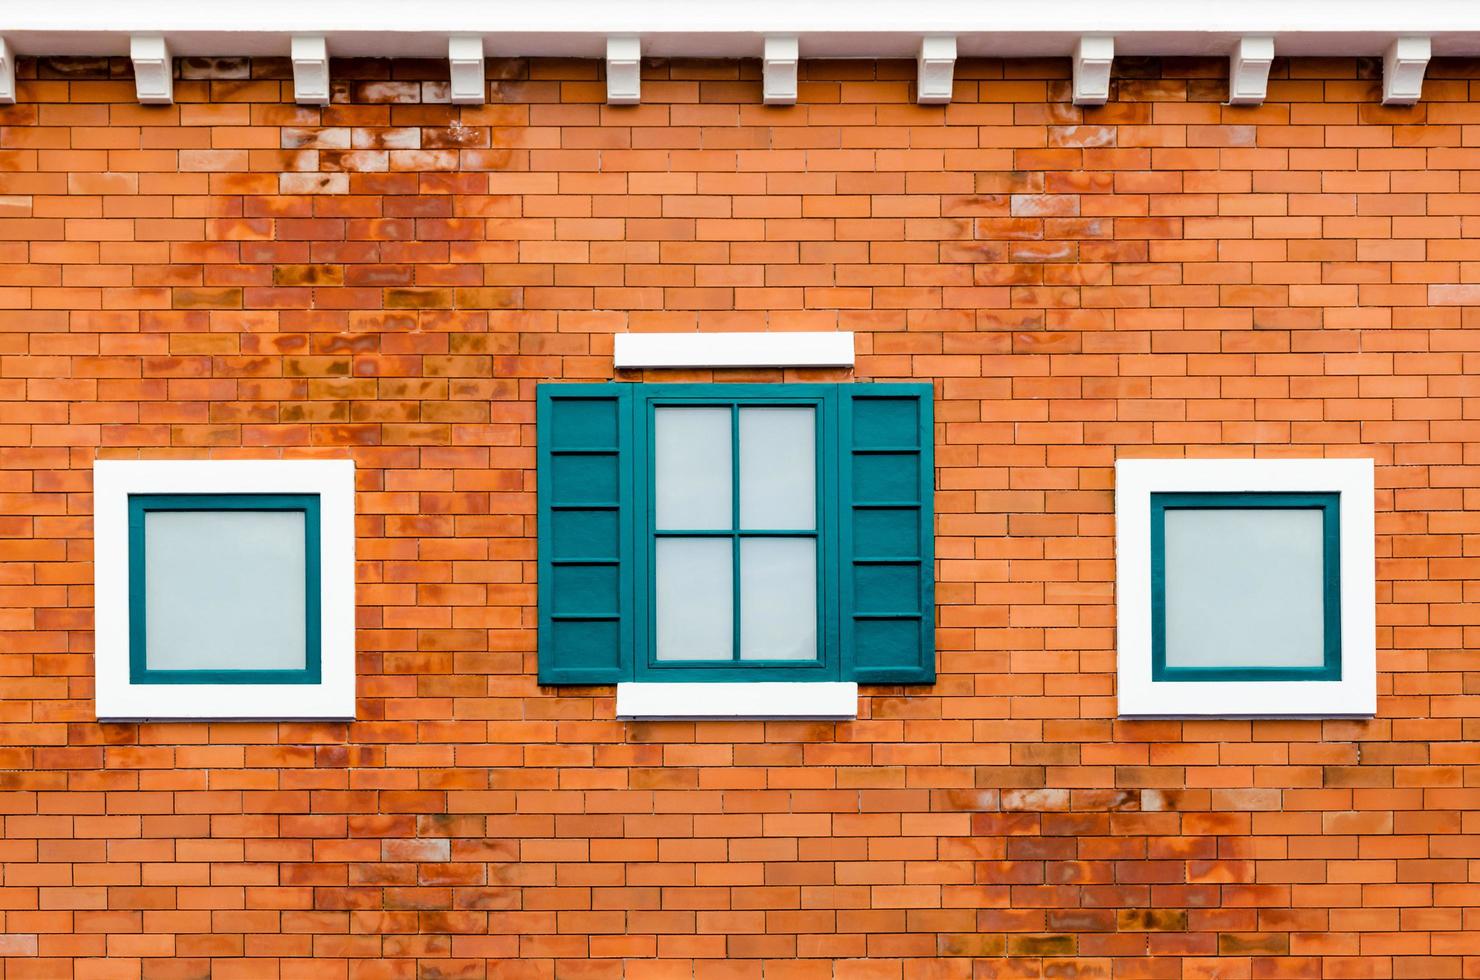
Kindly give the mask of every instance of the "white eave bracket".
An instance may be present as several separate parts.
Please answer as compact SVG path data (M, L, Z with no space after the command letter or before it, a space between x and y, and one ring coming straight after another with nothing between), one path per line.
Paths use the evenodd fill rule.
M133 35L130 40L130 55L134 70L137 100L142 104L157 105L171 104L173 74L171 53L162 35Z
M1261 105L1267 97L1268 80L1275 49L1273 36L1246 36L1238 42L1230 56L1229 89L1228 105Z
M16 100L15 65L15 56L13 50L4 38L0 36L0 104L13 104Z
M925 36L921 42L917 63L917 103L922 104L948 104L952 99L954 80L954 69L957 56L957 43L954 35Z
M476 35L455 35L449 38L448 51L450 74L449 99L452 104L483 104L486 94L484 44L483 37Z
M612 36L607 39L606 51L607 103L613 105L635 105L641 102L641 40L635 36Z
M851 367L855 360L853 332L821 331L814 332L656 333L617 333L614 338L614 367L619 368L755 368L778 367Z
M768 105L793 105L798 99L799 39L794 35L769 36L764 40L763 59L763 102Z
M291 57L293 72L295 102L302 105L328 105L330 101L330 87L329 58L326 39L323 35L298 35L291 38Z
M1078 38L1073 55L1073 103L1082 106L1096 106L1105 104L1109 101L1111 68L1114 56L1115 42L1113 37L1102 35L1087 35Z
M1383 88L1382 100L1385 105L1405 106L1417 103L1421 97L1426 68L1432 53L1431 39L1426 36L1411 36L1397 38L1388 49L1384 57Z

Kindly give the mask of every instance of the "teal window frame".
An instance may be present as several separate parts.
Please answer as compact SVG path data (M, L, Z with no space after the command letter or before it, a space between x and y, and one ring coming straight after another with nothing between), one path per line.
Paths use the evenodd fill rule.
M876 684L917 684L935 681L934 450L933 388L929 383L742 383L550 382L536 388L538 665L542 685L598 685L629 682L853 681ZM818 646L816 660L741 660L738 643L728 661L656 660L653 411L664 405L815 406L818 567ZM738 541L742 533L733 526L725 534Z
M722 678L755 681L833 680L838 678L839 593L837 580L837 509L835 505L838 474L836 385L794 384L772 385L668 385L646 386L639 394L635 465L642 468L636 480L642 494L642 538L636 551L638 582L642 583L637 620L635 680L652 682L701 681ZM746 538L779 538L811 538L817 541L817 658L813 660L741 660L740 541ZM727 661L658 660L656 654L656 542L662 538L728 538L732 543L732 658ZM810 407L815 409L815 525L812 531L740 529L739 483L740 479L739 410L746 407ZM654 428L657 409L665 407L726 407L730 409L731 457L731 529L714 531L659 530L656 525L656 468Z
M1342 672L1341 627L1340 493L1328 492L1240 492L1152 492L1150 496L1151 518L1150 537L1152 661L1152 680L1157 682L1256 681L1340 681ZM1166 662L1166 606L1165 517L1167 510L1205 510L1209 509L1316 509L1322 511L1324 659L1321 665L1312 667L1247 666L1200 667L1169 667Z
M128 547L129 667L131 684L320 684L322 672L322 595L320 497L316 494L130 494L128 501ZM304 514L305 554L305 667L297 670L207 669L175 670L150 669L147 665L147 637L146 600L147 563L145 559L146 514L159 511L222 512L255 511L297 511Z

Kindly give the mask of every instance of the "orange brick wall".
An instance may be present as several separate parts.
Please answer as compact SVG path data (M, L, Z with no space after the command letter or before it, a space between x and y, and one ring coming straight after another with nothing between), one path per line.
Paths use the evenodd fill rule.
M136 105L126 60L22 61L19 103L0 115L0 976L588 980L982 980L993 977L1480 977L1480 558L1480 63L1435 61L1419 107L1383 109L1371 61L1279 61L1263 108L1223 107L1225 62L1119 60L1118 96L1103 110L1068 105L1067 62L961 62L952 106L914 106L912 62L805 63L799 107L762 107L756 62L649 62L641 107L606 108L597 62L491 62L491 104L448 108L435 63L336 62L336 102L326 110L293 106L285 61L181 61L175 107ZM859 379L931 379L937 391L939 683L922 689L868 688L851 723L616 723L611 688L555 690L535 685L533 391L541 379L608 379L615 330L857 330ZM355 724L110 724L93 722L89 467L96 457L353 456L359 464L359 717ZM1113 689L1112 461L1118 456L1375 455L1378 466L1379 717L1369 721L1116 722Z

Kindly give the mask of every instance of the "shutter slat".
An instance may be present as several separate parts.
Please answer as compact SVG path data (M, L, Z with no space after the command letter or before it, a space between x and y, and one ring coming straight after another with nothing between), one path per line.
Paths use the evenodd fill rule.
M935 680L934 621L933 502L934 491L932 389L928 384L856 384L838 386L842 396L841 511L839 522L842 551L843 646L854 680L867 683L923 683Z
M570 385L550 384L539 387L537 425L539 681L546 684L607 684L623 680L631 645L632 490L630 471L622 456L631 448L630 387L622 384Z

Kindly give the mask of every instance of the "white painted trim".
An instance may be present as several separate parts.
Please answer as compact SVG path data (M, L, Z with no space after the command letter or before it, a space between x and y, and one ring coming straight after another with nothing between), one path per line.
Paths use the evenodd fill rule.
M1376 712L1374 461L1370 459L1295 459L1213 460L1164 459L1116 461L1117 698L1120 717L1369 716ZM1154 492L1241 492L1335 492L1340 494L1342 677L1341 681L1284 682L1154 682L1151 672L1150 494Z
M1417 103L1421 97L1427 65L1432 55L1432 46L1429 37L1408 36L1395 39L1384 56L1383 91L1382 102L1387 105L1411 105Z
M155 35L134 35L130 42L130 56L134 69L137 101L143 104L172 104L173 63L168 46L163 36Z
M948 104L953 96L954 70L957 57L957 39L949 34L923 37L917 59L917 104Z
M1105 35L1087 35L1080 38L1075 47L1073 55L1073 66L1072 99L1074 104L1084 106L1104 105L1109 101L1111 69L1115 52L1115 37Z
M16 100L15 65L15 55L5 37L0 37L0 104L13 104Z
M485 61L482 36L473 35L453 35L448 41L449 77L449 99L452 104L482 104L486 98Z
M797 101L798 89L799 41L794 35L768 36L764 42L762 59L763 65L763 103L770 105L790 105Z
M607 103L614 105L639 105L641 98L641 39L633 34L608 37L606 47Z
M1229 95L1228 105L1261 105L1266 99L1269 74L1275 51L1274 39L1269 35L1248 37L1241 39L1230 56Z
M303 105L328 105L331 97L331 88L328 50L326 37L322 34L292 36L290 44L290 57L293 71L295 103Z
M295 719L353 719L355 712L355 600L354 461L346 460L101 460L94 463L95 664L97 715L100 720ZM320 495L321 571L321 684L315 685L134 685L129 678L128 496L146 493L299 493Z
M18 52L29 55L122 55L130 33L164 33L177 56L282 55L292 34L325 34L337 56L443 58L448 34L484 34L488 56L603 57L608 34L638 34L649 56L754 58L760 36L795 33L809 58L914 58L925 34L956 34L960 57L1067 57L1082 33L1114 34L1120 55L1226 55L1243 35L1272 34L1284 56L1380 56L1396 36L1432 35L1435 56L1480 55L1480 5L1471 0L1429 0L1399 5L1387 0L1349 0L1300 3L1293 0L1239 0L1235 3L1170 3L1165 0L1058 0L1052 3L985 3L980 0L729 0L648 0L617 5L605 0L545 0L535 3L490 3L485 0L444 0L430 5L358 0L262 0L235 4L180 0L128 3L117 0L70 0L50 3L9 2L4 12L4 32Z
M795 719L844 720L856 718L858 711L858 685L853 682L782 682L674 683L625 682L616 684L616 717L621 720L701 719Z
M854 334L842 331L817 332L653 333L618 333L614 339L614 363L616 368L786 367L848 367L854 364Z

